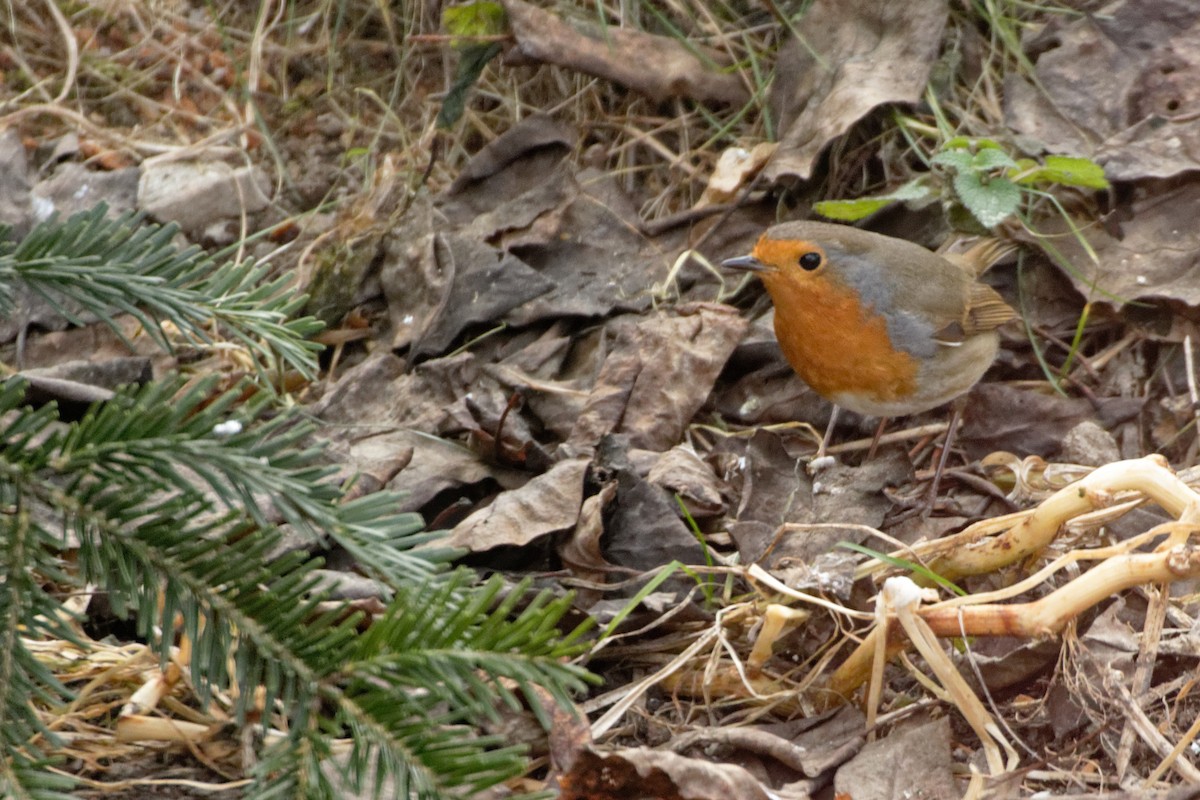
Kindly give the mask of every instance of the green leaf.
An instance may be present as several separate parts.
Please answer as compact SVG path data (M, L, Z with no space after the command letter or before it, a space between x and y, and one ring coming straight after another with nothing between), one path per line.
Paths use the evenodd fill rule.
M968 151L960 149L948 149L935 154L931 160L932 164L948 167L958 172L969 171L973 165L973 157Z
M972 159L971 164L972 168L978 171L988 171L1000 168L1016 168L1016 163L1010 155L1002 150L994 148L981 149Z
M1020 179L1019 183L1026 185L1040 183L1050 183L1096 189L1107 189L1110 185L1101 166L1087 158L1050 155L1046 156L1044 166L1034 169Z
M491 0L476 2L445 8L442 15L442 26L454 37L450 43L461 55L454 82L446 96L438 116L437 124L440 128L449 129L460 119L464 111L468 94L479 78L486 66L502 49L501 42L480 40L485 37L504 36L509 30L507 15L502 5Z
M836 546L860 553L876 559L892 567L909 571L925 581L939 586L952 592L958 596L967 596L967 591L924 565L907 559L897 558L865 546L849 541L839 541Z
M919 179L914 179L889 194L845 200L822 201L814 204L814 211L828 218L844 221L858 221L895 202L918 200L929 196L931 190Z
M932 163L950 167L957 171L989 171L999 168L1014 168L1017 164L998 142L988 139L971 139L964 137L954 137L946 142L941 149L932 159Z
M955 150L970 150L972 147L972 140L964 136L957 136L947 140L942 147L943 152Z
M449 129L460 119L465 108L467 95L476 82L486 66L502 49L501 44L496 41L491 43L476 45L463 49L455 80L445 98L438 116L437 125L444 129Z
M442 27L455 37L473 38L503 35L508 31L508 19L504 8L500 3L487 0L444 8L442 15ZM456 40L451 43L457 49L464 50L476 46L475 42Z
M1017 210L1021 201L1021 190L1016 184L1005 178L993 178L985 182L979 174L972 172L957 172L953 182L953 187L962 203L983 226L991 228L997 225Z
M962 136L957 136L949 139L942 146L942 151L961 150L972 152L976 152L987 149L1003 149L999 142L991 139L981 138L973 138Z

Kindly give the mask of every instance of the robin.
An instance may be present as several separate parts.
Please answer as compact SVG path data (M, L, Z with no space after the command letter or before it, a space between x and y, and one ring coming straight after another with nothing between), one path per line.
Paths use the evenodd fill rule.
M907 241L838 224L803 221L774 225L761 236L750 255L723 261L725 267L753 271L762 280L775 306L774 328L782 351L793 368L815 392L838 406L867 416L890 417L911 415L938 407L966 393L989 369L999 346L998 327L1017 316L996 291L977 278L1011 248L995 239L985 240L959 256L940 255Z

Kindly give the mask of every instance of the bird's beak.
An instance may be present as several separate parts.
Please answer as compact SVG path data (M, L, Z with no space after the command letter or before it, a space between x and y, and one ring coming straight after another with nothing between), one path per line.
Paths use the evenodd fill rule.
M740 270L755 272L765 271L768 267L752 255L748 255L727 259L721 262L723 267Z

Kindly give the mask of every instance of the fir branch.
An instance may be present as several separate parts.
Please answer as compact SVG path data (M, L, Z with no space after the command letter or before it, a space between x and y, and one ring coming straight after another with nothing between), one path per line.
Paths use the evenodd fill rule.
M335 700L347 724L355 731L355 753L345 777L356 788L377 771L396 776L414 797L458 796L520 773L523 753L485 736L464 737L456 731L463 723L498 718L497 701L518 709L521 705L502 679L517 683L531 708L540 715L541 704L531 687L540 686L569 708L569 693L581 691L593 678L585 670L564 660L581 649L552 632L570 607L570 596L552 600L547 592L528 599L524 581L500 599L505 583L498 575L479 587L470 585L471 574L460 570L437 584L407 586L397 595L386 615L358 638L342 669L349 684ZM511 619L515 605L528 600L523 610Z
M332 755L328 733L321 730L314 719L307 727L293 729L287 737L266 748L252 770L255 783L247 794L246 800L291 800L298 797L307 800L341 800L346 794L333 785L331 779L338 771L329 768Z
M437 537L424 531L419 514L395 514L396 497L383 491L339 505L340 491L326 481L334 470L321 464L320 447L304 443L312 434L312 425L297 414L278 414L255 425L243 424L240 432L221 437L212 434L244 392L237 386L218 396L209 396L216 379L198 382L179 395L184 384L178 379L151 384L140 390L120 394L85 416L60 443L54 466L63 473L85 474L100 482L133 482L156 491L188 494L198 492L198 478L227 509L243 509L259 527L275 524L261 504L269 496L273 513L313 538L328 536L343 546L377 577L391 582L422 581L436 564L447 562L460 552L443 548L415 553L413 549ZM239 417L250 418L263 410L269 398L261 394L238 410Z
M349 552L367 573L393 586L425 581L429 576L428 564L448 563L465 552L462 548L431 547L426 545L445 537L443 532L425 530L420 514L394 512L397 498L389 492L377 492L340 504L338 508L339 524L327 530L328 535Z
M587 684L596 680L584 669L566 660L586 649L586 645L569 641L578 635L564 637L556 627L571 607L572 595L556 597L546 590L529 597L529 580L508 587L499 575L475 586L473 573L462 568L444 577L401 587L385 614L356 639L354 649L346 654L341 673L350 679L362 679L366 687L380 687L382 680L391 684L389 692L398 688L479 705L469 713L494 717L496 694L469 698L459 680L468 672L477 673L479 665L486 664L487 680L503 677L518 680L535 680L563 703L569 703L569 692L585 691Z
M23 639L74 636L56 592L95 583L120 613L128 612L166 660L178 619L191 644L191 678L202 698L237 683L243 705L265 690L263 722L287 733L264 752L250 797L340 798L346 785L381 787L394 780L399 795L427 798L466 796L523 770L522 751L478 730L502 702L515 707L540 687L564 704L591 676L564 660L578 651L579 630L564 638L556 630L571 601L544 593L528 599L524 583L505 594L499 578L477 587L471 572L442 573L455 551L433 548L418 515L394 513L398 498L385 492L344 502L312 441L313 427L295 411L276 413L267 394L236 387L214 396L215 379L188 384L179 378L121 391L71 425L61 423L53 406L25 408L23 380L0 380L0 795L58 800L65 781L45 771L38 743L54 744L36 709L54 707L70 694L23 644ZM161 324L170 323L199 342L216 333L241 341L260 358L259 377L277 360L303 371L315 363L303 336L312 323L286 320L302 303L252 263L217 265L194 249L179 251L170 244L174 229L142 224L136 215L109 221L101 208L62 223L46 223L19 243L0 241L0 308L11 307L12 287L23 284L71 314L82 308L116 328L115 311L130 312L167 345ZM283 531L289 528L338 542L395 593L387 614L363 634L349 604L329 602L314 571L320 562L301 553L278 554ZM348 755L331 756L330 740L349 731L355 741ZM72 570L59 557L67 546L78 549ZM225 433L232 416L241 429Z
M73 324L84 325L86 311L123 336L115 318L118 313L130 314L164 349L172 350L172 342L163 327L167 322L187 340L198 345L213 344L215 331L238 341L254 354L261 378L279 363L289 366L308 378L315 377L317 345L306 340L322 326L313 318L288 319L305 304L306 296L288 292L284 279L264 283L268 268L250 261L218 263L194 246L179 250L172 241L179 228L148 223L140 213L125 213L112 220L104 204L62 222L53 218L36 226L21 242L0 247L0 314L13 312L14 287L22 286L42 297Z
M67 793L74 787L74 781L68 777L46 770L46 762L32 759L17 751L12 753L8 762L0 765L0 796L9 800L74 800L76 795Z
M37 706L62 707L71 695L49 668L35 657L25 643L30 638L75 639L74 634L64 622L66 615L59 602L42 590L39 576L61 577L53 556L57 537L36 521L12 484L0 482L0 505L6 513L0 514L0 796L7 798L28 798L32 800L62 800L58 790L68 787L62 780L44 772L44 745L55 745L58 739L37 714Z
M432 800L443 798L469 798L479 791L521 774L525 767L525 747L508 743L499 735L480 735L474 728L456 722L455 715L439 714L428 698L402 696L389 706L362 707L345 697L339 704L352 734L352 751L341 765L340 777L352 792L380 797L384 776L396 784L388 796Z
M218 436L213 432L244 393L240 385L214 397L210 394L218 379L214 376L186 388L182 378L167 379L133 391L119 393L111 400L91 410L64 439L54 466L63 473L87 474L99 481L137 482L160 491L187 494L199 492L197 477L227 509L241 508L261 527L273 524L259 504L265 496L272 498L274 511L289 523L316 533L338 524L334 501L339 495L336 487L322 482L333 470L319 462L319 448L297 446L313 429L296 414L281 414L251 426L252 419L263 412L268 398L261 395L237 411L244 421L238 434Z

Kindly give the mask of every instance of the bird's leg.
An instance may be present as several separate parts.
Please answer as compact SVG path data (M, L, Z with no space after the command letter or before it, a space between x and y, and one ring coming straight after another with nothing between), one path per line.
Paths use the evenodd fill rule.
M941 478L946 468L965 406L965 398L959 398L953 402L950 421L934 473L927 490L902 498L889 495L892 500L905 509L895 515L889 517L889 524L895 524L914 516L929 517L937 504Z
M805 468L809 476L815 476L818 472L831 466L836 463L836 459L827 452L840 412L840 406L833 404L829 421L824 434L816 452L808 462Z
M813 460L822 459L827 456L827 450L832 438L841 409L837 404L833 404L830 419L827 425L824 435Z
M889 419L888 417L881 417L877 428L866 456L865 461L871 461L876 455L879 443Z
M927 516L935 505L942 475L946 467L956 434L957 428L961 420L965 403L962 398L954 400L952 407L952 414L943 444L940 457L930 485L923 514Z

